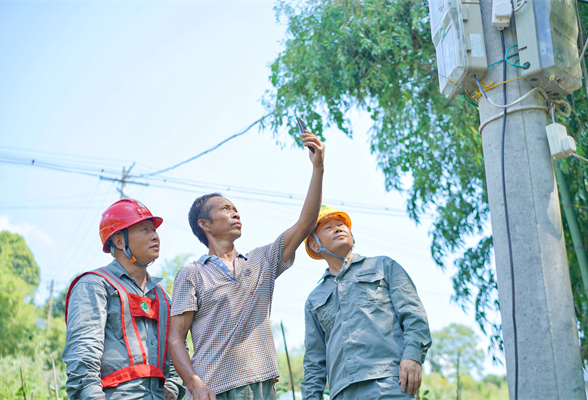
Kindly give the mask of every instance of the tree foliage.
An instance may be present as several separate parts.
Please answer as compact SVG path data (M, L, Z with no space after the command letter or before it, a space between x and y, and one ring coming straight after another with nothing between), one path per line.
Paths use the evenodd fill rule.
M35 307L32 301L32 296L39 282L39 269L30 250L26 245L22 236L4 231L0 233L0 273L3 283L3 289L0 293L0 325L2 329L2 340L0 340L0 356L19 354L34 354L34 338L38 331L35 321L37 316Z
M439 92L435 54L430 35L427 3L415 0L315 0L295 1L281 0L276 7L276 16L287 24L287 37L282 51L271 66L272 89L263 97L269 124L276 134L281 126L288 125L290 135L299 141L293 115L300 115L319 137L327 126L336 126L351 138L353 134L349 111L358 110L369 114L374 122L370 130L371 148L385 177L386 190L401 190L407 195L407 214L417 223L425 213L433 215L431 253L438 266L444 269L451 258L457 271L453 277L454 298L464 309L473 303L476 318L482 330L489 335L495 345L501 347L500 324L489 319L489 311L498 309L495 270L489 265L493 247L492 237L488 236L489 214L481 140L477 132L479 113L462 98L445 99ZM585 188L587 184L586 169L576 160L565 160L562 167L567 175L581 226L588 227ZM570 238L566 238L584 358L588 357L587 336L588 329L586 296L583 290ZM583 92L581 103L573 100L575 116L571 132L577 132L578 148L586 147L586 101ZM584 247L587 247L588 232L583 228Z
M66 399L67 395L65 389L66 376L64 366L55 361L56 366L54 371L51 359L47 361L46 354L38 354L38 357L34 358L20 355L16 356L0 357L0 395L0 399L25 399L26 394L26 399L45 400ZM39 362L39 357L45 362ZM48 369L46 364L50 364Z
M580 232L583 250L588 254L588 197L587 193L588 181L588 169L586 164L574 158L557 161L565 175L565 183L568 187L572 198L572 206ZM588 362L588 295L583 282L575 246L571 238L567 219L563 217L565 240L570 269L570 274L576 314L579 324L579 332L582 356L585 362ZM558 121L567 126L568 133L575 138L579 154L588 159L588 89L582 88L566 98L571 105L573 110L572 117L566 120ZM577 3L579 19L584 26L588 22L588 4ZM580 29L580 43L584 43L587 39L586 29ZM586 84L586 71L584 67L584 84Z
M463 374L461 382L462 388L462 399L490 400L508 400L509 396L506 376L489 376L479 381L477 381L467 374ZM439 373L433 373L429 375L424 375L420 390L421 394L428 391L425 397L430 400L445 399L452 399L456 398L456 388L457 382L448 380Z
M9 273L18 277L24 281L29 287L28 295L35 290L39 283L40 279L40 271L29 248L26 245L23 237L17 234L13 234L7 231L2 231L0 234L0 270L3 273Z
M163 287L170 296L173 294L173 286L176 275L180 268L186 264L189 258L193 257L193 254L189 253L183 253L178 255L172 259L166 259L162 268L162 274L163 278L162 285Z
M432 371L439 373L446 378L452 379L459 369L471 375L482 373L485 355L481 350L477 348L479 341L472 329L463 325L453 323L439 331L432 332L432 338L435 345L429 350L427 358L430 362L432 367Z
M38 328L35 323L37 316L35 307L30 298L26 295L30 290L29 285L17 276L10 274L2 274L3 287L0 293L0 325L2 329L0 344L0 356L20 354L32 354L34 351L34 339L38 331Z

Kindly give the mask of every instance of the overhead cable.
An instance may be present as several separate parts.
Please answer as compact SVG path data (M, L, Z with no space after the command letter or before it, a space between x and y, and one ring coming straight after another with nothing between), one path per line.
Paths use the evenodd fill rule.
M170 167L151 173L144 174L140 175L131 175L128 177L135 178L139 178L157 175L174 169L178 167L194 160L206 154L215 150L225 143L244 134L250 130L254 126L262 121L268 116L266 114L259 119L254 122L250 125L243 131L233 135L222 141L216 145L211 148L200 153L188 159Z

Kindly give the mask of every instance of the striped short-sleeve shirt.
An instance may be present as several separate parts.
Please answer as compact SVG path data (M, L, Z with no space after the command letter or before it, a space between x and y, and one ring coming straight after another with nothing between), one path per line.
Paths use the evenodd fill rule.
M285 235L285 231L271 244L257 248L244 255L239 254L235 261L235 276L231 277L210 257L183 266L175 277L171 311L172 316L194 311L194 318L191 327L191 334L194 347L194 354L191 361L196 373L211 390L218 394L237 387L274 378L279 376L274 343L270 321L271 306L275 280L278 276L291 266L294 260L294 255L286 262L282 261ZM191 400L191 395L186 392L187 399Z

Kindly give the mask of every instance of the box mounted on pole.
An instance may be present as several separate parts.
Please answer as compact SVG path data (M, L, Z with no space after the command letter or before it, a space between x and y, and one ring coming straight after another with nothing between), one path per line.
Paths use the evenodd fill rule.
M487 62L481 13L479 0L429 0L429 7L432 37L436 52L440 91L447 97L451 97L465 90L472 91L476 89L475 75L480 79L484 76L487 70Z
M582 74L577 43L578 37L578 26L575 9L576 5L576 0L527 0L515 14L516 30L521 70L521 75L531 86L543 88L551 98L560 98L580 88L582 84Z

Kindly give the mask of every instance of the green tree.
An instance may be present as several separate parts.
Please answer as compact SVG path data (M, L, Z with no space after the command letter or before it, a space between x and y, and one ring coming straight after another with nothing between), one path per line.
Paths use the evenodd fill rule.
M304 348L288 348L288 354L294 382L294 387L296 392L300 393L300 385L303 379L304 373L303 366ZM288 366L288 362L285 351L279 348L277 351L277 358L280 375L280 380L276 387L281 391L291 391L290 376Z
M70 282L65 289L61 291L58 295L53 301L52 318L56 318L65 319L65 302L68 290L71 283ZM48 313L48 301L45 307L45 312Z
M300 385L303 380L304 374L303 362L304 352L304 347L288 347L286 351L281 324L272 324L272 329L276 344L276 349L277 359L280 376L280 381L277 383L276 388L278 392L287 392L292 390L292 387L290 377L290 369L292 374L292 379L294 383L294 390L300 393ZM287 328L284 328L284 332L286 332ZM289 362L290 368L288 366L288 360Z
M3 281L3 288L0 292L0 325L2 328L2 337L0 340L0 356L23 354L29 355L34 353L34 339L39 331L39 329L35 323L37 315L34 305L26 293L30 291L30 286L17 276L10 274L2 273Z
M481 349L477 348L479 341L472 329L466 326L459 324L453 323L439 331L432 332L432 337L434 344L428 352L428 359L430 362L434 373L439 373L446 378L455 379L456 383L457 399L461 398L460 394L462 389L461 380L461 376L464 372L468 375L476 374L481 375L485 356Z
M193 254L189 253L183 253L178 255L172 259L165 259L162 269L162 274L163 278L162 285L163 287L171 297L173 293L173 285L175 277L180 268L186 264L189 258L193 257Z
M39 282L39 269L29 249L26 245L22 236L3 231L0 235L0 274L3 280L3 289L0 293L0 325L2 329L2 338L0 342L0 356L20 354L33 354L35 345L34 340L40 329L35 324L37 316L32 296Z
M485 378L480 381L477 381L467 374L463 374L462 391L464 399L489 400L509 400L508 386L504 375L500 377L491 375L489 381ZM439 373L433 373L423 376L423 381L420 389L421 393L428 391L426 398L432 400L451 399L455 397L457 382L448 380Z
M385 177L386 190L401 190L407 195L407 213L417 224L425 213L433 215L431 253L438 266L444 269L450 257L458 270L453 276L454 298L464 309L473 303L476 318L482 330L489 335L495 347L501 347L500 325L489 319L488 314L498 307L495 271L489 266L493 243L486 230L490 222L481 141L477 131L479 120L476 108L467 109L468 104L464 98L445 99L439 92L435 54L431 39L427 3L416 0L316 0L296 1L280 0L276 8L277 17L288 25L284 47L271 66L271 81L273 88L263 97L268 116L265 121L277 135L280 127L288 125L290 135L299 141L294 116L300 115L314 132L321 136L325 126L336 126L348 136L354 135L348 112L355 110L368 113L374 122L370 130L371 148ZM588 245L588 202L585 192L588 171L576 159L562 161L562 168L569 179L586 249ZM570 237L565 233L584 357L588 357L588 307ZM573 105L576 117L568 122L580 149L588 147L586 132L586 97L577 91L580 100L568 99ZM472 237L477 242L469 247Z
M40 279L40 271L29 248L27 246L23 237L17 234L13 234L7 231L2 231L0 234L0 270L4 273L10 273L22 279L28 285L30 290L26 294L31 294L38 286Z
M39 269L30 250L21 236L4 231L0 233L0 274L3 280L3 289L0 293L0 325L2 329L0 342L0 398L24 398L24 393L37 399L55 399L55 390L61 397L65 396L63 385L65 381L64 365L61 361L61 352L65 343L65 324L63 318L55 318L48 329L39 327L35 321L47 319L47 307L36 307L33 303L33 295L39 283Z

